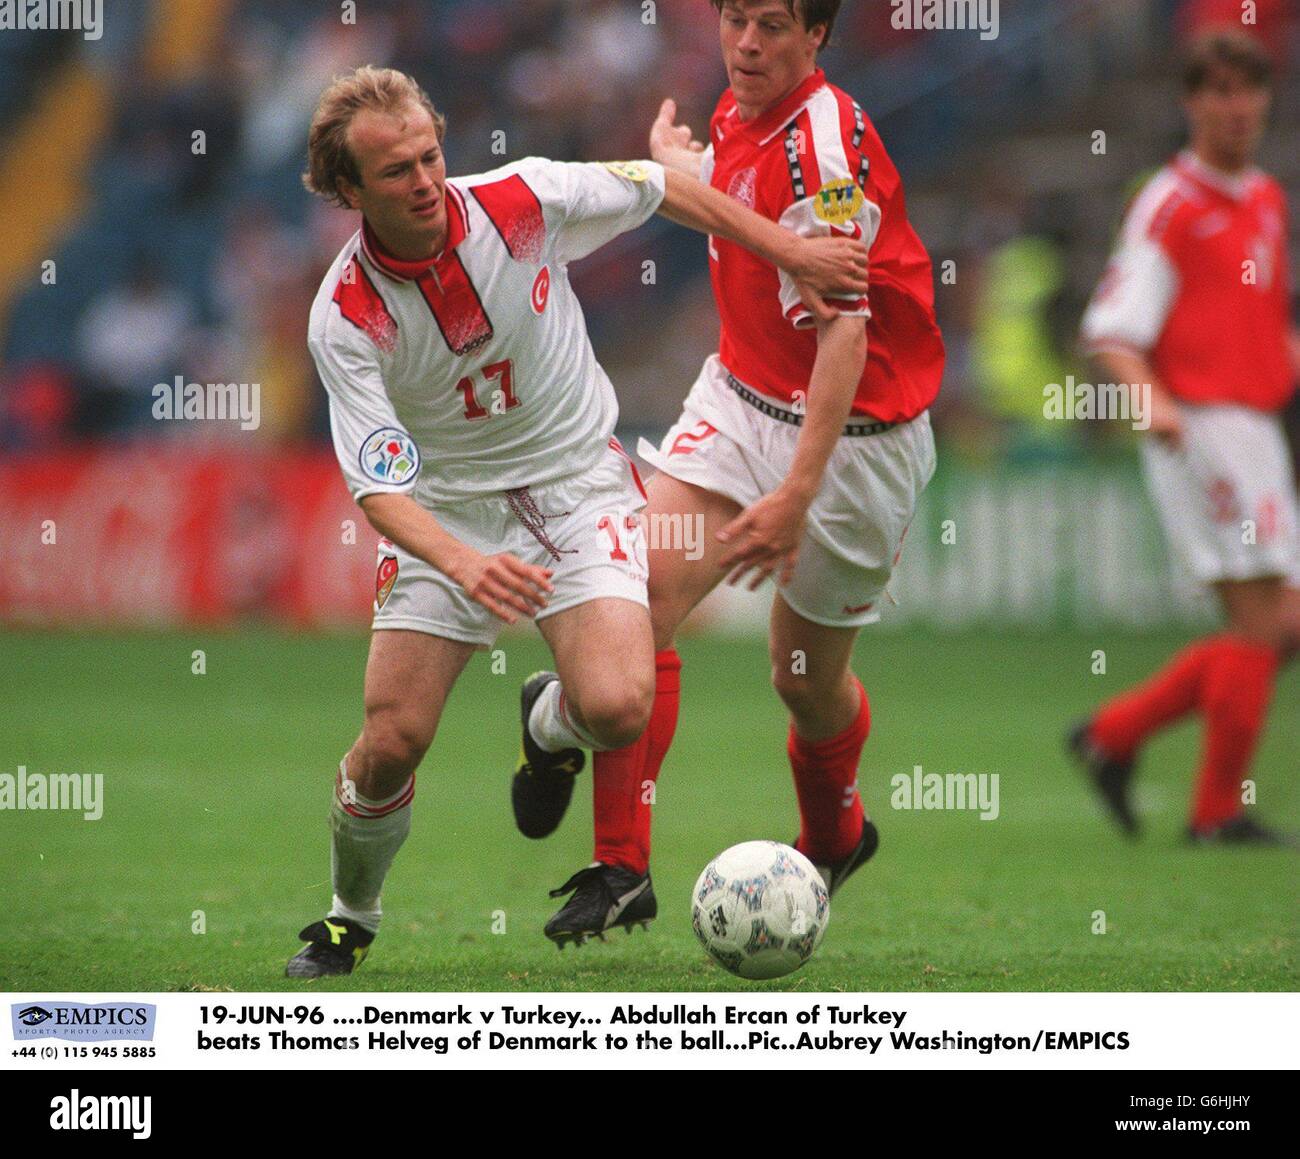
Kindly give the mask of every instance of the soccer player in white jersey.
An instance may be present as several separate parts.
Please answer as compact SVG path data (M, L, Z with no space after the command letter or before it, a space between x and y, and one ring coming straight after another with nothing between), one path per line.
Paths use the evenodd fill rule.
M554 653L559 677L537 681L528 706L540 779L581 751L628 745L646 726L655 679L646 590L646 551L637 514L646 500L634 467L613 436L617 410L612 386L595 359L565 267L659 212L684 225L746 244L799 279L811 310L831 314L822 294L862 292L866 283L866 250L847 240L809 242L652 163L562 164L533 157L484 175L448 181L441 146L446 125L416 81L397 71L366 67L336 81L323 94L311 125L306 184L314 193L363 213L363 224L326 275L311 312L309 344L329 397L334 444L347 484L381 539L362 732L339 766L331 815L333 903L326 918L301 931L306 945L287 965L291 978L348 973L364 958L381 922L381 885L410 827L416 770L433 738L447 695L475 649L491 646L502 624L532 617ZM649 875L621 902L628 925L655 916Z

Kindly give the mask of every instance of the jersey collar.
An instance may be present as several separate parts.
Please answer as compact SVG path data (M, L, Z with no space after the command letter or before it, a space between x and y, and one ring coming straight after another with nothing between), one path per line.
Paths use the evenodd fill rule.
M826 84L824 71L818 68L790 93L778 103L748 122L737 121L737 129L758 144L764 144L779 132L785 129L793 118L815 93Z
M1212 190L1235 201L1241 201L1250 192L1260 171L1253 166L1237 174L1225 173L1207 164L1189 148L1177 154L1176 165L1187 177Z
M449 183L444 186L447 206L447 239L442 251L432 259L409 261L395 257L386 251L373 231L368 221L363 221L361 245L365 255L372 265L382 273L397 281L414 281L425 275L449 256L469 233L468 217L459 192Z

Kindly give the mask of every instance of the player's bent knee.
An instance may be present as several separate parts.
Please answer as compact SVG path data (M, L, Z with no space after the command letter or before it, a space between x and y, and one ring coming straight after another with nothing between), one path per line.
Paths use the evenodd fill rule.
M422 760L429 742L415 730L389 718L377 721L367 721L356 755L361 769L350 769L354 779L365 778L370 788L369 795L381 795L400 789Z
M579 706L579 712L592 735L604 748L617 749L632 744L642 735L649 723L653 701L653 687L644 690L630 689L615 693L603 694Z
M797 715L804 711L812 710L819 704L825 703L827 691L813 682L808 675L796 672L787 665L773 664L771 676L773 688L788 709Z

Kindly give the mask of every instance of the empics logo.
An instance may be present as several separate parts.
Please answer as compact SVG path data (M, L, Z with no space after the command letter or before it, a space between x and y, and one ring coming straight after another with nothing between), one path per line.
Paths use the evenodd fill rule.
M47 1021L53 1016L51 1012L39 1006L31 1006L17 1012L15 1016L23 1026L28 1027L38 1026Z
M152 1040L156 1010L154 1004L108 1003L92 1004L50 1001L33 1004L11 1004L13 1038L16 1042L42 1038L60 1038L78 1042L118 1040Z
M74 1087L68 1095L59 1095L51 1099L50 1128L56 1130L129 1131L134 1139L147 1139L151 1137L151 1096L83 1095Z

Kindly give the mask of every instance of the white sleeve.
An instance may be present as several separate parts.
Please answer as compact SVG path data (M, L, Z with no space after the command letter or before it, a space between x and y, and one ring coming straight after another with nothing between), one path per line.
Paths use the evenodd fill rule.
M711 185L715 165L715 155L713 143L709 142L701 156L701 166L699 178L704 185Z
M373 354L327 333L322 339L309 342L320 377L327 390L333 444L346 484L355 501L374 493L407 494L414 490L422 462L417 444L399 422L384 387L380 368Z
M1134 236L1126 231L1095 291L1082 319L1081 330L1084 349L1090 353L1116 347L1130 349L1145 353L1156 345L1178 291L1179 279L1174 264L1159 243L1147 236Z
M780 225L805 238L844 236L859 239L870 249L878 233L882 216L880 207L865 196L860 186L849 177L829 182L814 195L795 202L784 211L779 220ZM795 280L784 270L779 268L780 302L785 316L798 330L810 327L815 323L812 315L803 304ZM841 303L840 313L846 316L871 318L869 297L831 298L827 300Z
M658 209L665 195L665 177L663 167L655 162L588 163L543 162L525 172L527 179L537 185L536 191L543 204L558 211L559 221L554 250L557 261L564 264L581 259L620 235L644 224Z

